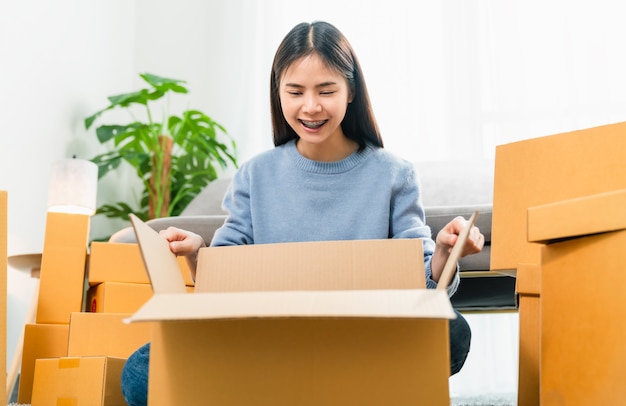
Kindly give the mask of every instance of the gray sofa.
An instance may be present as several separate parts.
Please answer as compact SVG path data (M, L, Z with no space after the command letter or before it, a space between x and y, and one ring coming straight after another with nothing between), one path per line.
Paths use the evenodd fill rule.
M515 278L490 272L491 213L492 215L494 160L483 161L449 161L416 163L416 169L421 182L427 223L431 228L434 238L440 229L456 216L469 217L475 209L480 212L476 224L485 236L485 247L481 253L464 257L460 261L461 283L457 292L451 299L454 307L460 310L468 311L477 310L514 309L516 305L515 300ZM192 231L202 236L209 243L216 229L223 224L226 214L221 208L221 203L225 190L229 183L229 179L225 178L212 182L188 206L179 217L153 219L148 222L157 231L172 225ZM134 235L131 228L125 228L111 236L109 242L135 242Z

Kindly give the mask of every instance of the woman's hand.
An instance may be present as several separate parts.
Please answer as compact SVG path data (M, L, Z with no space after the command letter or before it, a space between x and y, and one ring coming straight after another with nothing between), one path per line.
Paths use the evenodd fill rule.
M466 226L468 221L459 215L441 229L436 238L436 245L439 246L449 254L456 242L462 229ZM472 226L465 244L461 252L461 257L481 252L485 242L484 234L482 234L477 226Z
M448 258L453 247L458 239L460 233L466 225L468 221L459 215L440 230L436 237L435 244L436 242L435 250L431 264L432 272L432 279L437 282L441 275L444 266ZM472 226L467 239L461 251L461 257L481 252L484 246L485 238L477 226Z
M170 250L177 256L185 256L191 271L192 279L195 280L196 274L197 258L199 249L206 246L204 239L198 234L171 226L166 229L159 232L169 243Z

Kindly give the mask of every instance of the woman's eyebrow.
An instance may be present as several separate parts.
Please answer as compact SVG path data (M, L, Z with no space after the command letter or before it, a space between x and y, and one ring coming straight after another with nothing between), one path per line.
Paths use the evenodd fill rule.
M337 82L329 81L327 82L323 82L314 86L317 88L324 87L335 85L337 84ZM285 86L287 87L300 88L304 88L305 86L300 84L294 83L286 83Z
M332 86L337 84L336 82L328 81L329 82L324 82L317 85L315 86L318 87L323 87Z

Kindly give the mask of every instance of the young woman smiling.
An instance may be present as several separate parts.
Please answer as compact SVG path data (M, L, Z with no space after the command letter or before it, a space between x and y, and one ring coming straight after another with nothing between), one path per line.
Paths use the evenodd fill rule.
M270 100L275 148L260 154L243 164L234 176L223 201L223 206L229 213L223 226L217 230L211 242L212 246L290 242L401 238L419 238L423 241L426 284L429 289L436 287L449 254L467 221L459 216L442 229L433 242L430 228L426 225L418 178L413 165L385 150L371 106L360 66L349 42L333 25L323 22L297 24L284 38L275 55L270 80ZM130 406L146 404L150 344L145 344L126 361L122 377L123 392ZM451 374L457 373L463 365L469 351L471 334L469 325L457 311L457 318L450 321ZM199 235L173 227L160 233L170 242L170 248L175 254L186 256L194 270L198 250L206 244ZM479 252L484 244L484 236L474 226L462 251L462 256ZM447 289L450 295L454 294L459 282L458 271Z

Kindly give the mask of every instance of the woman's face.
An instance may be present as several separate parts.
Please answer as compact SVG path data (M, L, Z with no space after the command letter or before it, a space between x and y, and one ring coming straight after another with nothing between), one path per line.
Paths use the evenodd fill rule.
M350 90L347 81L341 74L325 65L321 58L316 53L297 60L286 70L281 79L279 90L281 104L284 116L287 122L299 136L298 149L313 151L323 149L331 150L345 143L345 138L341 127L341 123L346 113L348 104L351 100Z

